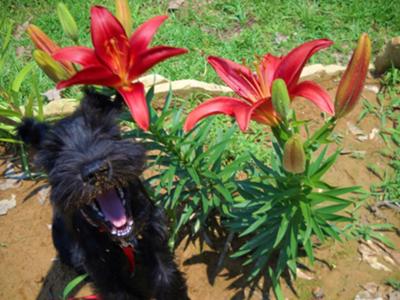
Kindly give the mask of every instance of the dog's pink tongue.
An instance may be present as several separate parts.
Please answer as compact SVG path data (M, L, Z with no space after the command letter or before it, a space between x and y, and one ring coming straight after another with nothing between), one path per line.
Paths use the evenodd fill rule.
M126 224L127 220L124 207L123 207L120 199L115 190L116 189L112 189L96 197L96 199L106 219L110 221L116 228L121 227Z

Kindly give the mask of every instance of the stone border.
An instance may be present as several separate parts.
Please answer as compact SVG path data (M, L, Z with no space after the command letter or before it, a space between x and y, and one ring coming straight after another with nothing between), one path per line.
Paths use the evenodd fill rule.
M183 80L170 81L166 78L158 74L142 76L139 80L145 85L146 91L153 85L155 86L155 96L160 98L165 96L171 87L174 92L174 95L181 97L185 97L194 92L215 95L233 92L230 88L226 86L189 79ZM44 106L44 114L46 117L59 116L70 114L76 109L78 102L74 99L59 99L51 102ZM331 64L331 65L314 64L305 67L301 75L303 79L321 74L332 76L336 76L340 74L345 70L345 66ZM372 69L373 65L370 65L369 69Z

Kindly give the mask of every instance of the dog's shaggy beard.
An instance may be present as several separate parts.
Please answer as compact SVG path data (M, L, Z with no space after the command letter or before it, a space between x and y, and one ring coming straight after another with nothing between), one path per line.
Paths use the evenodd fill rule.
M144 163L143 147L124 140L115 141L101 140L89 149L87 155L79 151L65 150L60 154L61 159L57 161L52 169L49 173L49 178L52 189L51 197L54 204L61 209L66 211L76 209L91 203L96 196L112 188L124 188L131 182L136 180L142 172ZM84 181L81 170L88 164L94 161L98 161L107 166L106 174L101 178L96 178L96 181L89 183ZM101 150L96 153L97 148ZM92 160L87 160L89 156Z

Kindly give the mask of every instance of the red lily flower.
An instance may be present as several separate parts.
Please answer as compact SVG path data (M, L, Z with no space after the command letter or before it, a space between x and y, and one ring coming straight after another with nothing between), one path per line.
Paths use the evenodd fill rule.
M144 91L144 85L139 82L132 82L156 64L171 57L186 53L187 49L176 48L165 46L148 47L159 26L166 20L167 16L157 16L144 23L128 38L122 25L105 7L95 6L91 10L91 35L94 49L80 46L64 48L56 52L53 56L58 61L69 61L82 65L83 69L67 80L59 82L57 86L59 89L78 84L89 84L106 86L114 88L120 93L128 106L134 119L140 128L147 130L149 126L149 114Z
M198 121L208 116L216 114L223 114L234 116L243 132L247 130L251 119L270 126L276 126L279 122L279 118L273 108L271 98L271 88L274 80L280 78L285 81L291 99L297 96L304 97L316 104L321 110L330 114L334 114L334 108L328 93L318 85L311 81L298 82L300 77L301 72L309 58L316 52L331 45L332 41L325 39L320 39L305 43L294 49L284 57L277 57L267 53L263 58L260 63L256 65L256 72L254 73L245 66L238 64L227 59L216 57L209 57L208 61L215 70L221 79L238 95L243 99L238 99L230 97L217 97L209 100L201 104L189 114L184 126L184 130L188 131L192 129Z

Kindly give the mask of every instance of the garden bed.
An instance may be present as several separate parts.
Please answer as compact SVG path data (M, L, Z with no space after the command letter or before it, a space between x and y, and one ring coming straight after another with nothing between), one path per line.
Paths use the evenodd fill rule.
M0 217L0 257L2 268L0 275L0 299L58 299L67 283L76 276L57 261L55 252L51 239L51 211L48 199L43 202L43 192L37 192L46 181L23 181L8 189L0 191L2 199L15 195L17 205L6 214ZM395 266L385 263L391 271L376 270L366 262L361 260L359 241L353 240L342 243L329 241L315 251L317 261L312 272L303 272L302 276L293 282L293 290L287 284L283 284L284 294L290 299L294 299L296 290L299 299L312 299L312 292L316 293L316 288L321 288L325 297L320 299L353 299L366 283L373 282L383 286L386 279L393 278L400 280L400 258ZM386 146L374 129L380 128L379 120L370 115L357 124L358 130L354 128L363 106L358 105L350 115L339 122L335 132L342 136L343 151L337 162L324 179L337 186L359 185L367 189L373 184L379 182L380 178L366 167L372 163L384 168L388 162L382 159L378 151ZM227 258L223 268L217 277L213 276L220 255L206 246L201 253L198 243L189 245L185 250L182 242L176 250L178 264L186 274L191 299L245 299L251 292L242 276L242 261ZM381 208L378 213L373 214L363 207L360 212L361 221L369 224L382 223L392 223L396 228L400 227L399 217L392 209ZM322 122L322 118L318 110L307 102L300 100L294 105L300 119L315 119L317 124ZM376 103L377 81L369 80L363 95L369 102ZM337 81L330 76L320 76L313 79L320 83L333 95ZM10 161L16 158L8 154L1 157L1 170L4 171ZM386 234L393 242L400 249L400 237L392 232ZM262 299L262 281L261 286L254 289L252 299ZM86 286L77 295L86 295L90 293L90 289Z

